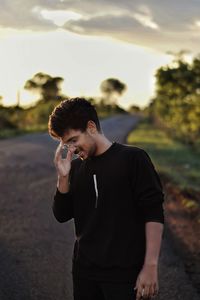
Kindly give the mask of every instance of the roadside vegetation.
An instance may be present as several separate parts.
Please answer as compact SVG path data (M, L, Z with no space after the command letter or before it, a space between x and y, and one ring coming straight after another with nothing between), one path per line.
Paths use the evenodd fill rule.
M128 143L135 145L144 149L149 153L156 167L161 174L166 177L176 184L182 189L188 190L192 189L200 192L200 185L199 187L200 177L200 165L199 154L195 151L191 147L176 140L169 136L169 134L162 129L158 128L150 119L146 117L138 124L137 128L130 133L128 137Z
M171 64L162 67L157 70L155 75L156 81L156 85L155 96L151 101L147 109L148 113L152 120L158 127L163 129L169 133L173 138L189 145L194 148L199 149L200 143L200 55L197 55L189 64L184 58L185 51L180 51L175 57Z
M38 73L26 82L24 88L32 93L34 93L37 97L34 105L26 108L22 107L18 104L10 107L6 107L0 104L0 138L8 138L20 134L36 132L46 132L48 128L48 119L55 106L59 104L61 101L69 98L69 96L63 94L60 86L63 80L61 77L53 77L44 73ZM100 118L101 119L121 113L127 113L124 109L117 104L118 97L122 95L126 89L126 85L122 82L115 78L108 78L101 83L100 88L102 95L100 98L90 97L84 97L93 104L94 104Z

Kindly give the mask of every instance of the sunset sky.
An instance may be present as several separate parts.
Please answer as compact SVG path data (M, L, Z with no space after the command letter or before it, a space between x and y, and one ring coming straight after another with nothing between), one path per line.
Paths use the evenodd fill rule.
M177 52L183 49L190 50L192 55L199 53L200 37L200 1L196 0L189 1L183 0L172 1L144 0L126 0L122 1L116 0L92 0L88 1L72 0L1 0L0 5L0 94L3 98L3 105L10 105L16 103L16 93L20 91L22 105L26 105L35 99L35 96L23 90L24 82L38 72L44 72L54 76L60 76L64 77L63 92L70 96L96 96L100 95L99 85L105 78L115 77L127 84L128 89L118 103L125 107L131 104L136 104L142 107L148 104L150 98L153 94L155 81L154 76L156 69L170 62L173 58L165 53L169 51Z

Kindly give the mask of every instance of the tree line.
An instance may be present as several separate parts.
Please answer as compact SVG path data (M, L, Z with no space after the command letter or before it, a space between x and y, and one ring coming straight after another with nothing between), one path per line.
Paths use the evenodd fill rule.
M146 110L152 121L158 126L169 132L169 134L183 142L193 146L200 145L200 55L194 57L190 63L184 59L184 51L180 51L175 57L172 63L161 67L155 72L156 84L155 95L151 100ZM61 85L64 79L61 77L54 77L46 73L39 72L33 76L33 78L27 80L24 86L25 89L35 94L37 98L35 104L31 107L24 109L18 105L9 108L6 108L0 105L0 129L8 128L13 129L33 128L46 129L49 115L55 106L63 100L70 97L62 93ZM100 83L100 88L102 96L98 99L94 97L87 98L91 103L95 105L100 117L105 117L113 114L125 112L117 103L118 97L123 95L127 88L126 84L116 78L109 78ZM135 112L140 111L139 107L133 105L131 109Z
M200 143L200 54L193 58L191 62L187 62L184 58L184 52L182 51L177 54L170 65L163 66L157 70L155 75L156 79L156 89L155 96L150 103L148 109L150 116L154 123L168 131L172 136L179 140L192 146Z
M62 77L54 77L48 74L41 72L39 72L25 82L24 88L34 94L36 98L35 104L30 107L25 109L18 104L7 108L0 104L0 129L8 129L12 130L17 129L24 129L24 128L36 130L46 129L49 116L55 106L63 100L70 98L68 95L63 94L61 86L64 80ZM93 97L87 98L96 108L100 117L105 117L112 114L121 113L125 113L126 111L120 107L117 103L118 98L123 95L127 88L126 84L116 78L108 78L100 84L101 96L99 99ZM2 100L1 96L0 100Z

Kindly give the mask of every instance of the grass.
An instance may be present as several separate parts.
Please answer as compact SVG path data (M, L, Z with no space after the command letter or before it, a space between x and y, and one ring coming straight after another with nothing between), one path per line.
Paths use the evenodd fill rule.
M143 119L133 131L129 134L127 142L136 146L142 148L149 154L156 169L161 175L165 175L169 178L182 189L200 191L199 182L200 184L200 161L199 156L195 153L187 146L169 137L164 131L157 128L147 119Z
M21 135L29 133L43 132L47 132L47 125L43 125L39 126L38 125L34 127L27 127L23 129L1 129L0 132L0 140L3 139L5 139Z

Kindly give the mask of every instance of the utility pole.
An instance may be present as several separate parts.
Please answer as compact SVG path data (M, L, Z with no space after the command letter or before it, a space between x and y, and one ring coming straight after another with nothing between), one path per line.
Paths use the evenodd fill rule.
M16 102L16 106L19 107L20 107L21 98L20 91L20 90L17 91Z

